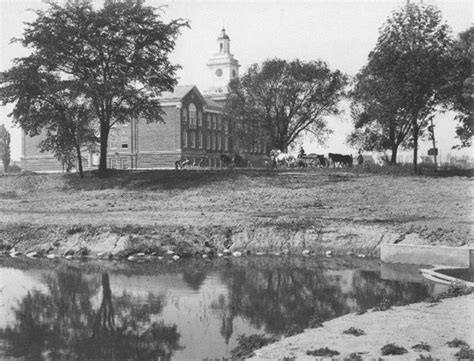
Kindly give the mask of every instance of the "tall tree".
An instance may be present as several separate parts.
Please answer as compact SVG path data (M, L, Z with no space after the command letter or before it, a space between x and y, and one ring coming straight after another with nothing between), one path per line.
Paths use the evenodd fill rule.
M8 170L8 169L11 159L11 151L10 147L11 139L10 134L6 128L3 124L0 127L0 150L1 158L3 165L5 174Z
M383 78L374 76L371 73L370 67L366 66L357 74L354 88L351 94L352 101L351 110L355 130L348 136L347 141L350 145L366 150L371 151L391 150L391 164L396 164L398 149L404 142L411 129L411 121L405 117L400 106L400 99L395 98L399 95L396 89L392 89L390 83L386 83Z
M387 138L391 139L392 144L400 144L410 138L408 143L413 145L413 165L417 171L418 142L429 122L444 102L443 91L451 68L450 51L452 44L449 27L442 19L440 11L433 6L423 4L407 3L404 7L395 11L382 27L375 49L369 55L369 62L359 75L356 87L356 98L362 98L362 105L366 109L368 117L377 122ZM369 92L372 85L377 89L372 92L372 100L363 92Z
M348 79L339 70L331 71L325 63L321 61L304 62L299 60L289 62L279 59L266 60L261 66L254 63L243 77L230 81L230 93L225 110L225 116L238 125L236 132L239 142L246 142L263 141L280 150L286 151L288 146L296 139L301 132L309 130L317 134L327 131L325 116L338 113L338 103L344 94L344 88Z
M5 102L16 102L12 114L14 118L21 126L27 135L34 136L42 133L45 137L39 144L40 150L53 153L67 171L74 167L78 168L80 176L83 177L82 157L81 153L86 148L95 145L99 139L95 136L94 124L96 119L90 101L75 87L75 83L68 80L61 80L59 76L46 70L41 61L31 56L27 59L17 60L16 66L3 74L8 85L0 90L0 98Z
M456 129L456 135L460 141L460 145L456 148L468 147L472 145L472 137L474 133L474 76L473 72L474 54L474 25L460 34L454 44L452 57L453 63L452 72L452 76L448 85L448 96L452 106L452 109L458 112L457 119L459 123Z
M76 2L62 6L52 2L46 11L37 11L37 19L28 24L22 38L18 40L26 47L32 50L32 55L16 62L24 62L34 57L35 61L39 61L46 71L58 74L61 78L69 80L71 88L80 93L89 101L99 123L100 143L100 156L99 175L105 174L107 167L107 147L109 131L114 124L129 121L132 116L139 117L148 121L162 121L162 112L157 96L163 91L170 91L176 84L175 73L179 66L171 64L168 58L169 53L174 49L176 39L183 27L188 26L186 21L179 19L166 23L161 20L156 9L128 1L126 2L111 2L102 8L95 9L87 2L82 3Z

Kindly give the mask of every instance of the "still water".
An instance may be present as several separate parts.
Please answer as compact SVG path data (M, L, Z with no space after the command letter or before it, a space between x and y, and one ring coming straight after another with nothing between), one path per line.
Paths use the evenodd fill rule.
M406 266L398 270L375 261L335 258L331 259L255 257L206 262L193 260L173 263L132 264L123 263L20 261L1 259L0 358L36 360L169 360L198 360L230 357L230 352L237 344L237 335L258 333L282 334L290 327L299 326L306 327L312 318L329 319L348 313L368 309L377 305L385 298L395 301L416 302L435 292L434 286L423 282L416 271L408 273Z

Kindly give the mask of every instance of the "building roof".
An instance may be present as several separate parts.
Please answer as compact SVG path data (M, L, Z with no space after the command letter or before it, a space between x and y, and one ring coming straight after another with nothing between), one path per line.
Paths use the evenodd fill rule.
M223 108L223 104L214 100L209 97L204 97L200 92L198 88L194 85L183 85L181 86L176 86L173 92L163 92L159 99L161 103L177 102L181 101L186 95L194 89L194 90L203 103L203 105L210 108L221 109Z
M175 87L173 92L163 92L159 98L161 100L169 101L174 100L180 100L184 98L195 86L196 85L183 85L181 86L177 86Z
M208 97L204 97L204 98L208 107L219 108L219 109L223 108L223 104L216 101Z

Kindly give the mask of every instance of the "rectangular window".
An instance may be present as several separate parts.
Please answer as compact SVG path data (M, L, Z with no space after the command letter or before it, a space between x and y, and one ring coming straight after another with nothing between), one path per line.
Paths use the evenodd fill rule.
M217 118L216 120L217 117L214 115L212 115L212 129L216 129L216 122Z
M188 137L187 132L185 129L183 132L182 141L182 145L183 147L187 147L188 145Z
M220 116L217 116L217 129L221 130L222 128L222 120Z
M217 136L217 148L218 150L222 150L221 136Z
M118 145L118 135L116 130L114 129L113 128L110 132L110 148L113 149L117 149Z
M182 110L182 115L184 124L185 123L187 123L187 109L185 106Z
M190 146L191 148L195 148L196 146L196 141L195 132L191 132L190 135Z
M211 114L207 114L206 116L207 126L208 129L211 129L211 120L212 116Z
M119 168L119 159L114 158L110 158L110 168L115 169Z
M190 129L196 129L197 119L196 120L197 114L197 110L194 104L191 103L189 106L189 123Z
M202 112L199 110L197 114L198 114L198 126L202 126Z
M229 122L227 120L223 120L224 128L224 130L227 134L229 130Z
M213 150L217 150L217 136L214 135L212 138L213 138Z
M209 135L207 135L207 139L206 148L207 150L211 150L211 136Z
M123 158L122 161L122 169L128 169L129 167L129 163L127 158Z
M128 149L128 135L126 131L124 130L122 130L121 139L121 148L124 149Z
M199 148L201 149L205 148L204 147L203 140L204 142L203 134L202 132L199 132Z
M229 139L226 135L224 138L224 149L225 151L229 151Z

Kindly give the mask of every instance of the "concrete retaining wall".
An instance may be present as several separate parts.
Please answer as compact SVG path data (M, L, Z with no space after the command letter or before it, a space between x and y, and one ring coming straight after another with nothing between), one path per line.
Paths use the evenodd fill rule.
M474 268L474 248L469 248L438 246L402 245L390 244L386 244L381 246L381 261L389 263L402 263L422 265L435 265L450 266L468 268Z

